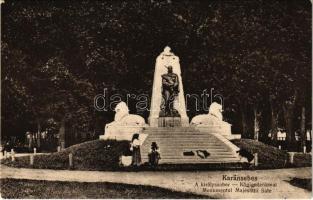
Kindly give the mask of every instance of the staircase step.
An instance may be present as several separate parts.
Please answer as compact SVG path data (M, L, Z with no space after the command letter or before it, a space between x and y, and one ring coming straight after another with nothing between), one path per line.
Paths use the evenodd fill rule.
M186 135L197 136L211 136L210 134L198 132L197 133L193 132L162 132L158 133L154 132L142 132L149 135L158 136L173 136L177 135L178 136L184 135L188 136Z
M191 138L189 137L196 138L207 137L212 138L212 136L205 134L195 134L191 133L185 134L177 133L179 134L160 134L148 133L148 135L154 138L159 137L187 137ZM146 132L145 134L147 134Z
M149 141L143 146L146 146L150 148L152 142L156 142L159 147L167 147L172 148L181 146L181 147L185 146L189 147L191 146L196 148L201 147L208 147L215 148L213 147L220 148L225 148L225 145L223 144L206 143L202 142L200 143L194 142L190 142L190 143L187 141L184 142L180 141L171 142L169 141L164 142L160 140L151 140L153 141ZM227 150L227 145L226 148Z
M194 131L198 131L199 130L195 129L195 127L146 127L142 129L146 131L147 130L159 131L166 130L177 130L186 131L190 130Z
M188 141L184 142L163 142L159 140L151 140L153 141L148 141L146 145L143 145L150 148L152 142L156 142L157 143L159 147L171 147L188 146L186 147L192 146L196 148L201 146L202 147L207 146L205 147L210 147L214 148L215 147L220 148L224 148L226 147L222 145L224 144L220 144L204 143L195 143L197 142L188 143Z
M182 153L184 152L177 151L179 152L172 152L168 153L170 152L162 153L162 152L160 153L161 157L170 156L187 157L185 158L192 157L190 158L194 157L198 157L197 156L196 152L194 156L186 156ZM236 157L235 154L234 154L227 152L208 152L210 153L210 157L219 156L227 156ZM146 158L149 154L149 152L142 152L142 156L146 156Z
M214 143L225 144L222 141L214 138L208 137L198 137L196 138L192 137L150 137L146 139L146 141L161 140L164 142L169 142L167 141L176 142L191 142L189 143L195 142L193 143L200 142L210 144Z
M224 157L220 158L203 159L199 158L188 159L182 158L162 158L159 160L159 164L185 164L190 163L188 164L206 163L224 163L235 162L239 162L241 161L237 158L229 157L222 158ZM143 163L148 162L148 158L142 158Z
M199 157L191 158L189 159L177 157L178 158L162 158L158 161L161 163L161 162L164 163L170 162L177 161L181 160L187 163L195 163L195 164L199 162L208 162L206 163L217 161L222 162L229 161L235 161L239 162L240 160L236 158L232 157L228 157L212 158L207 158L203 159ZM148 162L149 159L147 158L142 158L143 163Z
M195 149L176 149L178 150L172 149L164 149L160 151L160 153L165 155L166 154L171 154L176 153L183 154L183 152L187 152L191 151L196 152ZM205 150L209 153L212 154L222 154L237 155L232 152L224 150L216 150L206 149L202 149ZM147 154L150 152L146 150L142 150L141 153L143 154Z
M193 147L187 148L189 147L179 148L171 148L163 147L165 148L160 148L160 152L180 152L193 151L202 150L206 150L211 153L221 153L226 152L233 153L233 152L228 150L224 148L209 148L205 147L201 148ZM141 148L141 151L144 152L149 152L150 150L150 148Z
M225 152L234 153L234 152L229 150L225 148L216 148L200 147L202 148L195 147L189 146L191 147L174 148L161 147L159 148L160 152L181 152L194 151L194 152L198 150L206 150L211 153L221 153ZM141 148L141 151L144 152L149 152L150 150L150 148Z
M213 148L220 149L224 149L228 150L228 147L223 146L220 144L210 144L200 143L202 144L194 143L174 143L174 144L169 142L163 143L159 141L157 142L159 149L166 148L172 149L186 147L191 148L197 150L198 150L202 148L206 148L210 149ZM143 148L150 148L152 142L148 142L148 145L143 145Z
M233 160L240 160L235 157L213 157L209 158L211 157L205 158L203 159L199 157L189 158L173 157L161 157L160 161L163 160L161 161L176 160L183 160L188 161L199 160L204 161L208 160L206 161L215 160L226 160L228 159Z
M170 142L175 144L182 143L192 143L197 144L195 143L210 144L219 144L223 145L224 143L220 141L216 140L212 140L205 138L200 139L202 140L193 140L192 138L188 139L190 138L172 138L168 137L170 138L149 138L146 140L147 142L160 141L163 143L165 142L170 143Z
M205 160L189 161L179 159L177 160L172 160L164 161L160 161L159 164L192 164L209 163L237 163L241 161L235 160L226 159L224 160L211 160L209 161Z
M161 154L161 158L164 159L178 159L176 158L185 159L202 159L202 158L196 155L194 156L174 155L176 154L169 155L165 155ZM229 158L234 158L236 159L237 157L233 155L229 155L220 154L216 155L211 155L204 159L212 159ZM148 159L148 158L147 154L146 156L143 156L142 159Z

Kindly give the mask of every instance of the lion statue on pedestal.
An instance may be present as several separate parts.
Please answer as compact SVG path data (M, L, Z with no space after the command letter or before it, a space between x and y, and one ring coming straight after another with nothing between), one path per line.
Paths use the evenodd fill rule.
M126 140L131 141L133 134L143 133L142 132L143 128L147 126L143 117L133 114L129 114L129 109L126 103L125 102L121 102L116 105L116 106L114 110L116 114L115 113L114 121L105 125L105 134L102 136L100 136L100 139L109 140L107 139L122 140ZM144 135L146 134L140 134L139 140L144 140L145 136Z
M193 118L190 123L190 125L203 132L213 133L217 133L222 135L225 136L231 136L231 126L232 125L227 122L223 121L222 109L222 105L219 104L215 102L213 102L210 106L208 114L204 114L198 115Z
M116 114L115 113L114 121L106 125L106 128L112 126L145 126L146 124L144 118L138 115L133 114L129 114L129 109L126 103L122 101L123 102L118 103L115 108L114 110Z
M192 119L190 124L195 126L200 125L218 125L222 123L223 122L222 109L222 105L219 104L215 102L213 102L210 106L208 114L204 114L198 115L193 118Z

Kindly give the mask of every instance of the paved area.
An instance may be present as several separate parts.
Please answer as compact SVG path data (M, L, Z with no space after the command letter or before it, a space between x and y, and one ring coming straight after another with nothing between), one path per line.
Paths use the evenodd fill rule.
M310 198L312 192L290 185L288 181L295 177L300 178L311 178L312 174L311 167L288 169L245 171L247 170L231 171L217 171L183 172L121 172L80 171L60 170L30 169L20 168L12 168L1 165L1 178L29 179L36 180L68 181L89 182L113 182L156 186L171 189L178 191L189 192L206 195L218 198L306 198ZM237 180L238 178L242 180Z

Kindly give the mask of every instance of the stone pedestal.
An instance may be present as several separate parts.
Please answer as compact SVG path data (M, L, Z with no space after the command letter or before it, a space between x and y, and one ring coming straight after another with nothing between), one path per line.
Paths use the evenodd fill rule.
M181 127L181 118L179 117L162 117L158 118L158 127Z
M160 118L168 118L166 117L159 117L157 118L150 118L148 119L150 127L163 127L165 126L160 126L160 124L163 119ZM175 117L175 118L179 118L179 122L180 124L176 126L186 127L189 127L189 118L187 117L181 118L183 117ZM169 118L173 118L174 117L167 117Z
M119 141L124 140L131 141L133 134L137 133L140 134L142 133L144 126L113 126L111 127L105 127L105 134L100 136L100 139L109 140L117 140Z

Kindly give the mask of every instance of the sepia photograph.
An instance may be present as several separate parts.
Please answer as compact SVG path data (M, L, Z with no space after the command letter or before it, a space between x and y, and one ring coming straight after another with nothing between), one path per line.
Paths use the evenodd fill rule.
M82 0L1 0L1 112L0 197L6 199L312 199L312 0Z

